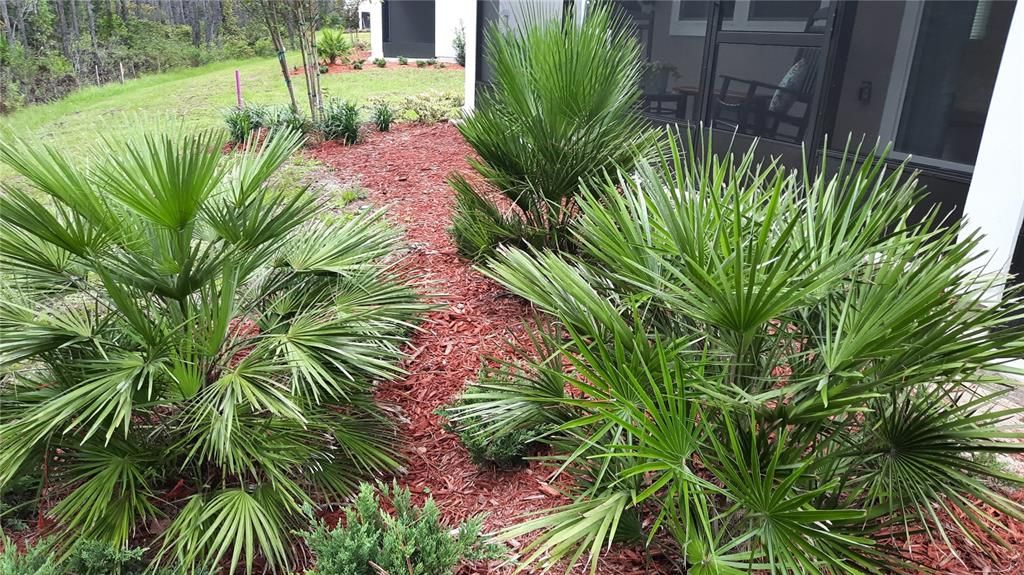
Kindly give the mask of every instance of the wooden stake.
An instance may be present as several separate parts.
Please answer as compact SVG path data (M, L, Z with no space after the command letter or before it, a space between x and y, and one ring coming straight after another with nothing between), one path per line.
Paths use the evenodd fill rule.
M123 62L119 62L120 74L120 83L124 85L124 69Z

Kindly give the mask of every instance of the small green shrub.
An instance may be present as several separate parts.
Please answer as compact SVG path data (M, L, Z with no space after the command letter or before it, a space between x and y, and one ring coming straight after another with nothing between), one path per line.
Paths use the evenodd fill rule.
M404 56L399 56L398 59L398 63L403 66L408 65L408 58Z
M460 25L456 30L453 40L453 46L456 55L455 58L457 63L461 66L465 67L466 55L465 50L466 46L465 39L465 33L464 26Z
M320 74L324 74L328 73L329 69L330 68L326 65L322 64L319 67L319 72Z
M359 108L357 104L348 101L331 99L323 109L320 129L325 140L342 141L347 144L356 144L359 139Z
M478 516L468 520L453 530L441 523L440 510L431 498L421 507L413 506L409 491L396 485L381 487L379 494L371 485L363 483L353 506L347 509L345 525L331 529L321 522L311 531L302 534L315 558L315 567L309 575L378 575L382 573L406 575L450 575L462 561L499 558L502 548L485 542L481 534L482 517ZM385 506L394 509L392 514L384 510Z
M382 132L389 131L392 123L394 120L397 112L393 106L389 102L382 100L378 100L373 103L372 115L373 121L378 130Z
M384 68L385 67L387 62L384 58L376 58L372 61L374 65L380 68Z
M66 568L68 573L76 575L142 575L145 571L147 566L143 556L147 549L137 547L125 549L115 547L107 543L93 540L84 540L75 547L62 567Z
M424 68L427 66L427 62L423 60L419 60L416 62L416 66L420 68Z
M280 106L267 108L264 112L263 126L277 130L282 129L286 129L299 132L303 134L307 134L312 131L313 127L312 122L301 112L292 110L289 105Z
M317 48L320 56L327 62L333 64L337 63L338 59L347 56L352 50L352 46L344 36L343 32L339 30L324 29L320 31L317 43Z
M503 366L499 368L483 368L478 375L478 381L465 389L454 403L438 413L448 419L445 429L457 434L476 465L491 465L501 469L511 469L522 466L533 441L552 428L538 416L519 421L513 428L497 430L488 428L486 420L474 412L479 408L485 408L493 398L493 390L524 389L523 379L527 376L522 370Z
M435 58L430 58L425 60L425 64L429 66L433 66L437 64L437 59Z
M262 125L265 119L265 112L262 108L248 107L239 107L235 106L228 109L224 112L224 119L232 142L237 143L242 143L246 141L254 131L258 130Z
M367 192L364 188L357 186L343 188L338 197L338 202L342 208L343 207L353 202L367 198Z
M405 98L403 108L411 113L416 121L426 124L432 124L457 116L463 104L462 96L457 94L434 92L426 92Z
M61 575L54 563L49 546L46 542L25 543L23 552L18 550L18 544L0 533L0 574L5 575Z
M353 71L354 70L362 70L363 66L361 61L357 61L352 64Z
M444 62L439 62L436 64L436 68L441 69L447 68L447 64Z

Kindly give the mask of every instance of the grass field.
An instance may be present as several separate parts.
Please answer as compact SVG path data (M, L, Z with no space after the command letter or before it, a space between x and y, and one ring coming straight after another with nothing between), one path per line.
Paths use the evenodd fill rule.
M234 70L240 71L244 101L262 104L282 104L287 102L287 94L276 58L220 62L197 68L186 69L129 80L123 85L115 84L81 90L60 101L45 105L32 106L0 119L0 125L20 136L53 144L77 154L102 137L117 138L150 123L170 118L198 128L222 126L222 111L235 103ZM360 71L322 76L322 86L326 96L362 101L374 96L397 98L428 91L463 92L463 70L410 68L382 69L370 67ZM302 76L292 78L301 108L306 104ZM289 65L294 66L300 62L297 54L290 54Z

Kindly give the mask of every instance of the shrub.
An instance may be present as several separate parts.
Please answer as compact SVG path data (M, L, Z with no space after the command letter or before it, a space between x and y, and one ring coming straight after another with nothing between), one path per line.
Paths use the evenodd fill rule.
M458 94L434 92L427 92L404 98L403 108L412 114L416 121L426 124L433 124L457 116L463 105L462 96Z
M488 409L492 398L491 391L496 388L505 389L520 389L529 386L523 381L530 378L519 366L504 365L499 368L483 368L478 375L478 382L467 387L452 405L439 412L448 419L447 429L457 434L476 465L492 465L501 469L512 469L522 465L532 443L551 429L540 412L518 421L511 428L495 430L476 412ZM541 377L538 373L533 378Z
M317 221L325 206L308 190L281 189L267 181L303 142L297 132L278 132L245 154L223 155L224 133L217 131L189 134L173 131L107 146L87 161L11 138L0 141L0 160L25 179L23 184L11 183L0 198L0 239L5 289L0 298L0 366L10 378L0 389L0 491L20 473L49 461L49 512L62 528L55 533L62 548L90 539L123 549L159 515L170 520L154 547L159 563L250 572L257 561L279 572L291 567L292 530L307 522L303 510L317 500L346 497L360 479L397 468L399 455L390 442L395 430L373 401L374 382L396 375L410 323L424 310L412 289L390 271L398 233L382 225L382 212L366 212L338 222Z
M638 44L625 20L613 14L611 5L603 4L587 11L583 22L547 20L530 20L508 31L494 26L487 30L487 54L494 73L494 84L479 96L476 108L459 125L459 130L480 157L471 164L484 180L514 202L513 211L492 209L487 212L504 215L481 226L505 230L494 238L513 237L515 245L540 240L537 245L568 248L568 229L577 210L576 197L582 180L585 186L616 166L628 168L650 151L656 137L639 113L639 82L643 72ZM461 180L455 212L462 223L486 214L478 208L492 200ZM485 257L493 251L494 245L475 253L462 253L467 257Z
M327 62L331 64L336 64L340 58L348 56L353 48L345 37L343 32L339 30L324 29L319 32L317 43L317 49L320 56Z
M320 74L325 74L329 72L329 67L326 65L323 64L319 65L318 70Z
M231 141L235 143L245 143L253 133L264 127L269 127L272 123L270 119L272 115L266 107L257 105L248 105L240 108L236 106L228 109L224 114L224 118Z
M265 108L262 112L263 116L262 125L265 127L276 130L286 130L306 134L310 133L314 127L311 121L302 112L293 110L289 105L282 105L281 106Z
M4 534L0 532L0 574L7 575L62 575L63 571L57 568L49 546L47 542L24 542L24 551L19 551L18 545Z
M354 70L362 70L363 66L362 61L358 61L352 64L353 71Z
M425 65L432 66L436 65L437 63L437 59L435 58L430 58L425 60Z
M147 566L143 556L146 550L141 548L122 549L103 542L86 540L77 544L62 566L67 572L76 575L143 575Z
M408 58L404 56L398 56L398 64L404 66L408 64Z
M438 62L436 66L438 69L442 69L447 68L447 64L443 62Z
M427 66L427 62L423 60L418 60L416 63L417 67L421 68L425 68Z
M359 127L359 108L357 104L348 101L331 99L323 109L320 128L324 139L342 141L347 144L356 144L360 138Z
M345 524L329 530L321 521L312 531L303 534L315 558L315 568L310 575L377 575L381 573L396 573L415 575L450 575L462 561L496 558L500 555L500 547L485 543L481 535L482 517L471 518L454 529L441 524L439 509L431 498L420 508L413 505L408 489L384 486L380 489L381 501L373 487L364 483L353 506L347 509ZM385 504L394 510L391 514L383 509Z
M378 130L382 132L389 131L392 123L396 115L396 111L390 103L384 100L378 100L373 103L372 114L374 123Z
M575 502L503 533L508 538L540 530L523 554L556 562L589 551L595 568L599 550L617 536L615 524L623 513L647 516L641 524L663 527L647 535L675 545L691 570L703 572L848 573L916 572L890 543L892 535L917 534L946 541L977 542L972 534L993 533L981 550L996 554L1007 516L1024 517L1024 507L990 488L987 478L1024 482L972 455L981 452L1021 453L1024 435L1001 426L1009 413L991 408L1008 387L991 374L1011 370L1005 363L1024 354L1024 286L1010 287L1001 303L986 300L992 278L975 274L982 260L977 233L958 241L961 223L943 227L939 207L916 219L922 189L903 166L889 171L882 154L855 152L837 168L794 174L776 162L760 163L756 149L740 157L703 155L692 145L684 156L669 133L666 161L618 172L583 195L574 239L582 252L575 256L548 250L500 249L486 273L554 318L556 328L536 332L545 345L530 368L561 382L523 380L516 387L482 384L488 403L472 412L483 421L482 434L504 430L528 414L542 413L570 432L547 440L576 485Z
M464 26L460 23L459 27L456 30L453 39L453 47L455 51L455 59L457 64L464 67L466 60L466 55L465 51L466 47L465 38L465 31Z
M372 61L374 65L381 68L385 67L387 62L384 58L376 58Z

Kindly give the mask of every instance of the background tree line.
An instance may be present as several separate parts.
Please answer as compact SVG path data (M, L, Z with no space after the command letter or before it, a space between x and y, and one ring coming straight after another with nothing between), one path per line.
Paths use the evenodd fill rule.
M281 9L281 18L272 21L277 30L269 31L260 0L0 0L0 113L6 113L24 105L56 99L81 86L120 81L121 77L133 77L146 73L204 64L220 59L273 55L279 51L272 38L276 36L291 49L302 44L301 22L290 16L296 11ZM313 0L323 26L356 27L358 23L358 0ZM281 1L282 9L291 2Z

